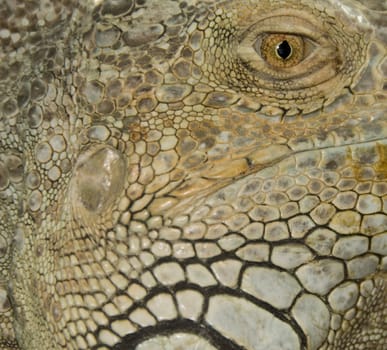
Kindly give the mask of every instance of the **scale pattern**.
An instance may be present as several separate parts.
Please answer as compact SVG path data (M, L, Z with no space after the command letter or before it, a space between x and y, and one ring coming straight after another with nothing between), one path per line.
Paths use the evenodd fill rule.
M40 349L228 350L352 350L357 349L382 350L387 348L387 107L386 3L378 0L162 0L1 0L0 13L0 349ZM288 60L270 52L271 46L286 39Z

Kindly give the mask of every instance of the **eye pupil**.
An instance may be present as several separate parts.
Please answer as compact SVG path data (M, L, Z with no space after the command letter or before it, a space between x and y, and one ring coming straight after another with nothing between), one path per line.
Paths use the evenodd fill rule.
M269 33L263 35L256 40L254 47L255 51L265 60L268 65L280 68L289 68L298 65L305 57L304 51L305 43L303 37L300 35L296 35L280 33Z
M287 40L285 40L283 41L277 45L276 50L277 55L281 58L285 60L289 58L290 57L292 53L292 49Z

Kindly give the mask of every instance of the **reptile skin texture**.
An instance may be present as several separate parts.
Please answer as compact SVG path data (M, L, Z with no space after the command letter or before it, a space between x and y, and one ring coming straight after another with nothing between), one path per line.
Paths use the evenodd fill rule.
M387 2L379 0L0 0L0 350L387 350Z

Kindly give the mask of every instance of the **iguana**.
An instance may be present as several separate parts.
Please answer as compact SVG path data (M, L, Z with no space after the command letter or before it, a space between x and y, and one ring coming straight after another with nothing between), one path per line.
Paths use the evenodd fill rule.
M387 349L387 140L386 93L387 57L386 1L374 0L82 0L0 0L0 348L36 350L60 349L209 350Z

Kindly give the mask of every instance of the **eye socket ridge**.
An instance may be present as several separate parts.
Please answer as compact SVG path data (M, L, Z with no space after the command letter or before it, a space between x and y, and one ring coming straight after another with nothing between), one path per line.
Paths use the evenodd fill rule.
M264 18L259 20L249 27L242 33L240 43L245 39L252 39L264 33L289 34L305 37L313 41L318 42L320 39L324 31L323 27L311 22L311 21L295 15L276 15Z

